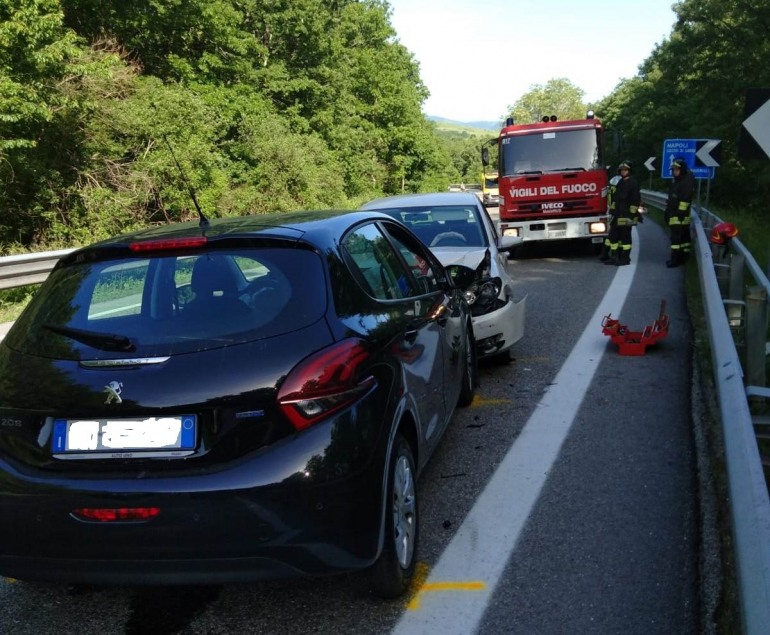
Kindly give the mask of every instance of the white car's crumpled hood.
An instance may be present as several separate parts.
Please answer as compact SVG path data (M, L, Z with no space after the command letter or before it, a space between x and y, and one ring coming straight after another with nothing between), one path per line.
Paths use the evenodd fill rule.
M462 265L471 268L475 270L481 263L487 251L487 247L481 247L469 249L461 247L431 247L431 251L438 259L444 267L451 265Z

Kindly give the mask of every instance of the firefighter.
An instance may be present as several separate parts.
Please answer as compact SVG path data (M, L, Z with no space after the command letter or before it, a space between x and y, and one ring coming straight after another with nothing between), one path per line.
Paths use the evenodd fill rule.
M609 261L612 251L612 246L615 239L615 232L613 228L614 201L617 185L621 179L619 172L609 180L609 185L607 201L607 209L609 225L609 229L608 234L605 238L600 255L599 260L605 263Z
M609 258L603 263L619 266L629 265L632 242L632 227L639 221L639 207L641 203L641 193L639 184L632 175L633 165L630 160L623 160L618 167L620 178L612 195L611 205L612 205L609 237Z
M684 263L689 256L691 247L690 238L690 210L695 189L695 177L689 170L683 157L678 157L673 160L671 167L673 179L669 188L667 204L665 210L665 219L669 227L671 248L670 257L666 264L668 268L676 267Z

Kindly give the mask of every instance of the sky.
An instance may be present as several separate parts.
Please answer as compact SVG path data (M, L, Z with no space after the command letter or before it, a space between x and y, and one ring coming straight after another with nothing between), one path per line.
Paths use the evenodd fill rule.
M580 0L387 0L391 7L391 21L401 44L411 51L420 66L420 76L431 94L422 107L425 114L460 121L498 121L503 119L511 106L534 85L544 85L551 79L565 77L584 92L585 103L597 101L610 94L622 79L634 77L640 64L650 55L656 46L670 36L676 17L671 7L675 0L626 0L622 2L603 0L584 2Z

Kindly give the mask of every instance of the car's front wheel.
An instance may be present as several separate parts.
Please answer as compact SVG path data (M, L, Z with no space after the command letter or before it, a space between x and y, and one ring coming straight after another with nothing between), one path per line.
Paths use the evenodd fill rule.
M398 434L395 440L388 471L388 480L386 504L386 533L382 552L370 571L370 582L372 593L383 598L392 598L399 597L408 589L414 574L419 533L419 520L416 484L416 469L411 447L402 435Z
M477 381L477 366L476 345L475 340L472 334L472 327L468 326L468 331L465 351L464 354L462 376L457 406L462 407L470 406L474 398Z

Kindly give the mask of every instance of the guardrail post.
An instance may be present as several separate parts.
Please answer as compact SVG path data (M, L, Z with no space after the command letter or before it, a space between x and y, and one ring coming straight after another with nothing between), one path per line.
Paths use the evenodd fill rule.
M753 286L748 289L746 296L745 354L746 359L745 380L747 385L766 387L768 308L767 290L760 286Z
M745 257L741 254L735 253L730 255L730 273L728 293L729 300L738 300L742 299L744 291L744 279Z

